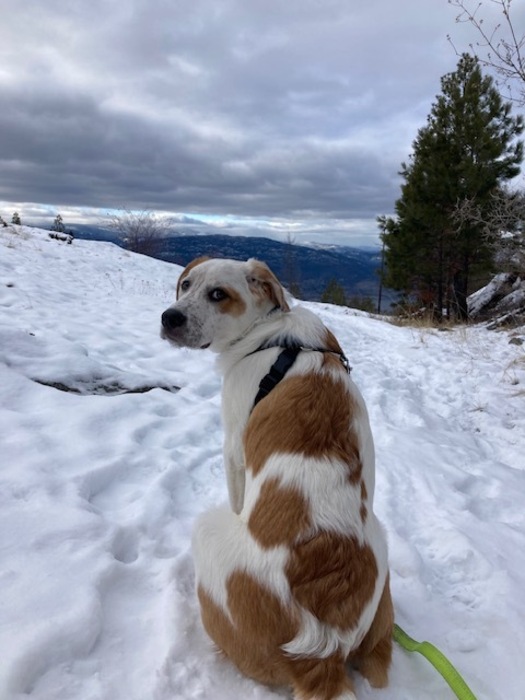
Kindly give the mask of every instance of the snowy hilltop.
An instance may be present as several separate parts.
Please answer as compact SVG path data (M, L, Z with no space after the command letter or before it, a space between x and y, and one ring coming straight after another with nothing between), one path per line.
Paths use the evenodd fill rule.
M200 625L189 536L197 514L227 498L221 455L220 382L211 352L175 349L159 337L160 314L172 301L180 267L129 253L109 243L51 240L46 231L14 226L0 229L0 503L0 699L5 700L265 700L290 698L283 689L268 689L246 678L216 652ZM392 591L398 623L414 638L434 642L457 667L479 700L523 700L525 696L525 357L519 331L490 331L482 324L449 332L401 327L342 307L308 303L338 337L353 367L353 375L367 402L377 450L376 512L388 530ZM359 700L449 700L453 693L426 660L395 647L389 687L379 692L355 675Z

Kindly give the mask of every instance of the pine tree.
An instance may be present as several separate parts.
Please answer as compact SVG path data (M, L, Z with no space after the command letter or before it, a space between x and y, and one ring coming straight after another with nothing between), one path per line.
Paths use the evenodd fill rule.
M331 278L321 296L321 302L338 305L346 305L347 303L344 287L334 278Z
M11 223L17 225L21 225L21 220L19 215L18 212L14 212L13 216L12 217Z
M481 209L491 206L491 196L503 182L517 176L523 155L523 143L514 139L523 131L522 117L510 117L511 104L503 101L491 78L483 76L477 59L467 54L463 54L454 73L446 74L441 81L442 92L433 105L425 127L419 129L409 164L403 163L400 173L404 180L396 206L396 219L381 217L382 238L385 245L385 284L408 295L415 294L421 303L434 309L437 317L441 317L443 308L453 307L461 318L467 318L467 298L471 274L489 268L491 261L490 246L479 227L467 221L458 226L454 216L458 201L473 198Z

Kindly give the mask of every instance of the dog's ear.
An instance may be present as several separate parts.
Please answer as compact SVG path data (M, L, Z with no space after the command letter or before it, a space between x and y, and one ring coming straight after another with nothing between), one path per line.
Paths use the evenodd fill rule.
M291 311L286 299L284 289L278 280L265 263L254 259L247 260L248 270L247 279L251 292L258 297L269 300L277 307L284 311Z
M178 280L177 285L176 297L178 300L179 296L181 283L191 270L198 265L210 259L210 258L206 256L201 257L197 258L188 264L181 274Z

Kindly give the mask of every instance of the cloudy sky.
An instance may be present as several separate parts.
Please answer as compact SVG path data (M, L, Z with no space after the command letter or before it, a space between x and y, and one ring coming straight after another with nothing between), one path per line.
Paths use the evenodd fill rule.
M8 221L16 209L27 224L52 218L60 211L66 223L100 221L106 211L118 208L145 209L174 214L180 230L213 230L294 238L296 242L319 241L361 245L377 243L376 215L391 213L401 185L397 173L440 88L440 76L454 70L458 59L447 37L449 33L459 51L476 38L471 26L455 24L456 10L444 0L89 0L0 0L2 19L0 26L0 214ZM487 0L483 12L489 19L496 6Z

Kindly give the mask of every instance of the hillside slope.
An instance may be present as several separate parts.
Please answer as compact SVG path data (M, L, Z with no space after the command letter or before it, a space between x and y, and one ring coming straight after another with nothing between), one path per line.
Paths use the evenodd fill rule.
M379 252L343 246L315 246L290 244L262 237L233 236L220 234L207 235L174 235L159 239L154 253L157 258L184 266L195 258L205 255L212 257L224 257L244 260L254 257L265 261L276 273L285 285L299 288L302 299L319 300L330 280L335 279L343 286L348 296L359 295L377 299L379 279L377 271L380 266ZM77 226L75 232L76 237L91 240L104 240L119 243L119 238L113 231Z
M44 231L14 227L0 230L0 423L2 438L0 481L0 656L0 698L7 700L213 700L290 698L284 689L267 689L244 677L214 651L201 626L195 594L190 539L193 522L200 512L227 499L221 452L220 383L210 351L177 350L159 338L159 317L171 301L180 267L127 252L111 244L75 240L71 245L50 240ZM393 597L398 623L417 639L430 639L457 665L479 700L523 700L525 684L525 511L522 504L525 491L525 368L523 348L509 343L509 332L491 333L481 326L447 332L401 328L350 310L321 304L308 304L338 336L353 366L353 375L367 401L377 449L376 510L388 533ZM359 700L451 700L451 690L423 659L395 649L389 689L376 692L356 675Z

